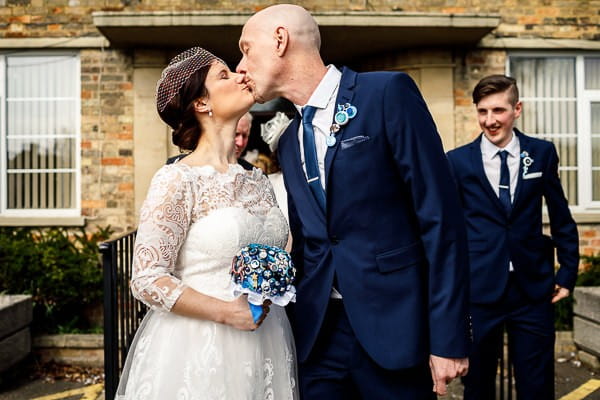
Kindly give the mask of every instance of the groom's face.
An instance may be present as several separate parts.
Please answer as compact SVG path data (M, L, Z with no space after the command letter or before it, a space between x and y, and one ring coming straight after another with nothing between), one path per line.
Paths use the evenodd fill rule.
M242 58L235 70L239 73L244 74L244 81L253 94L256 102L263 103L276 97L275 90L275 69L278 61L274 51L274 40L269 36L265 30L260 28L255 21L250 20L243 28L239 43L240 50L242 53Z

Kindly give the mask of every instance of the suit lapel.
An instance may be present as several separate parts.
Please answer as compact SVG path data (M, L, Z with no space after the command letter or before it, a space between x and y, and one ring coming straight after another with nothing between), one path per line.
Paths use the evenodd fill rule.
M342 75L334 108L334 116L337 111L337 105L340 104L351 103L354 95L354 89L357 73L344 66L342 71ZM329 179L331 166L339 147L345 131L348 125L345 125L336 136L336 143L333 147L328 147L325 157L325 175L326 183L325 187L329 188ZM333 114L332 116L332 125L333 123Z
M484 191L499 210L502 213L499 215L506 215L506 212L503 206L498 197L494 191L488 179L484 168L481 150L481 134L471 145L471 161L473 166L473 170L477 172L476 173L480 181L480 184Z
M527 151L531 157L530 141L527 136L523 134L515 128L514 130L519 140L519 145L520 149L519 156L519 172L517 178L517 185L515 189L515 193L513 203L513 211L517 205L521 195L523 184L523 163L520 158L520 154L524 152L522 151Z

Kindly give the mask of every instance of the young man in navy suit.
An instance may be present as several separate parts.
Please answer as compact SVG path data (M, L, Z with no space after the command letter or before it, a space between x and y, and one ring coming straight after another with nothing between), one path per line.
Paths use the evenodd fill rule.
M457 194L434 122L415 84L406 74L387 72L361 73L324 65L319 53L320 37L318 25L307 11L296 5L276 5L265 9L251 17L243 28L239 44L243 57L237 68L259 103L282 95L296 105L298 114L279 140L278 154L289 198L288 205L294 247L292 253L299 274L296 302L291 312L299 363L300 393L304 399L430 399L445 393L447 382L466 373L469 343L468 324L468 272L466 234Z
M493 75L480 80L473 92L473 101L476 107L479 124L483 132L474 142L450 151L448 157L458 188L466 219L471 273L470 284L470 296L474 343L470 361L470 372L463 380L465 387L465 399L494 399L495 378L499 353L505 327L508 334L510 356L514 366L517 394L519 399L554 399L554 323L553 304L569 295L575 283L579 260L577 227L571 215L558 175L558 157L554 144L527 136L513 127L522 110L516 82L513 78L501 75ZM546 202L550 224L551 238L542 234L542 198ZM554 274L554 248L556 248L560 269Z

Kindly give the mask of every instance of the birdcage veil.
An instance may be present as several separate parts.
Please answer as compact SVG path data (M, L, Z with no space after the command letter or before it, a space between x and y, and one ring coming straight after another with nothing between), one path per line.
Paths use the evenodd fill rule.
M162 72L161 76L157 83L156 94L157 108L159 112L163 112L171 100L178 94L180 89L189 78L193 74L200 69L211 64L216 61L220 62L226 65L225 62L208 51L199 47L193 47L179 54L173 58Z

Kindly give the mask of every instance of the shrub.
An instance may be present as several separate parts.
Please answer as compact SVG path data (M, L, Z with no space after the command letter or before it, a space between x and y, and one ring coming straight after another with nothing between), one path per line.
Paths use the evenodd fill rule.
M600 253L594 256L581 256L582 261L585 263L585 267L583 271L579 273L576 282L576 286L600 286ZM558 330L571 330L573 326L573 311L574 299L572 295L567 298L560 301L555 305L555 328Z
M34 302L34 318L31 329L35 332L54 333L68 331L80 331L92 328L83 316L85 308L102 301L102 286L103 278L98 247L99 242L108 239L112 232L110 227L102 228L91 234L86 233L85 229L69 230L65 228L54 227L49 229L29 228L0 228L0 293L21 294L31 294Z

